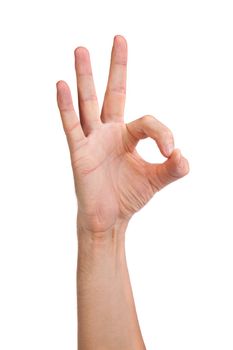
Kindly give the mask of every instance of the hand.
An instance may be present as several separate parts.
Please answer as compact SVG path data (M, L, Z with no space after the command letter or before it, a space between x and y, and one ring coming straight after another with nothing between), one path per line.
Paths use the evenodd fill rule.
M115 36L111 56L111 61L108 81L101 113L100 112L93 79L89 51L83 47L78 47L75 51L75 66L76 72L80 121L75 112L69 87L64 81L58 81L57 86L57 99L60 112L69 147L76 193L78 201L78 210L84 219L86 229L93 232L106 231L121 220L128 220L151 199L154 194L168 184L182 177L188 173L189 169L188 161L182 156L179 149L174 149L174 143L173 136L170 130L153 116L147 115L128 123L124 123L124 114L126 83L127 55L127 43L123 36ZM153 164L146 161L139 155L135 148L139 140L147 137L150 137L155 140L162 154L167 158L165 162L160 164Z

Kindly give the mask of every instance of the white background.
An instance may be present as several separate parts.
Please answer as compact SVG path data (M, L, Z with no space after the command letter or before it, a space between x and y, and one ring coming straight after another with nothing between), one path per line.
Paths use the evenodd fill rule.
M62 78L70 84L75 103L77 103L74 68L74 49L78 46L86 46L90 52L98 97L101 105L107 78L113 36L120 33L127 38L129 51L128 88L125 117L126 123L145 114L154 114L174 132L176 144L190 161L190 175L162 190L141 210L132 218L127 231L127 259L142 333L148 350L233 350L233 275L232 172L233 62L232 39L233 27L231 1L185 0L106 1L76 0L39 1L17 0L2 3L0 10L1 53L0 58L0 167L0 205L0 349L5 350L21 349L26 350L76 349L76 299L75 280L77 245L75 226L77 208L68 149L56 103L56 82ZM138 150L148 160L163 160L151 140L147 139L139 143Z

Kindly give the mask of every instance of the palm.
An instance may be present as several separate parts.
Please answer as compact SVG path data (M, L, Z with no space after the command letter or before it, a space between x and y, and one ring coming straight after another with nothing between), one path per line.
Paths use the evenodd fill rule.
M99 222L108 220L109 227L116 219L116 217L129 217L143 206L153 196L155 187L152 186L146 173L146 163L140 156L135 149L130 148L130 138L124 123L110 123L105 124L90 135L85 143L72 154L72 161L73 169L76 181L76 186L80 209L84 210L98 218Z
M117 36L113 47L109 77L101 114L99 112L92 75L89 55L87 50L82 48L76 49L76 68L78 88L80 123L74 110L70 90L66 83L58 83L58 105L61 113L64 129L66 133L70 149L71 160L74 176L76 192L78 200L79 211L88 218L89 227L98 227L99 231L103 231L113 225L118 218L129 218L150 200L154 193L169 183L185 175L188 171L188 161L181 157L179 150L174 150L173 138L170 130L152 116L146 116L127 124L124 123L123 118L125 99L127 49L125 39ZM145 161L137 152L135 148L139 140L146 137L152 137L157 143L162 154L169 159L162 164L152 164Z

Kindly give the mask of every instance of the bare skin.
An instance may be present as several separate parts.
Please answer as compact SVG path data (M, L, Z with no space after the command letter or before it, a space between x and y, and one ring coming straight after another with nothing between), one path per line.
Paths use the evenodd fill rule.
M138 350L145 349L137 317L127 266L125 251L125 234L130 218L139 210L159 191L166 185L183 177L189 172L189 165L187 159L183 157L179 149L174 149L174 140L171 130L153 116L147 115L128 123L124 123L124 110L126 94L127 54L127 42L123 36L118 35L114 37L109 74L103 105L100 111L95 89L89 53L87 49L81 46L75 49L75 66L77 81L79 119L75 112L69 87L66 82L60 80L57 84L57 100L63 126L68 142L78 205L77 223L78 245L77 286L78 321L78 350ZM152 138L157 144L162 154L167 158L163 164L153 164L146 161L138 154L135 147L140 140L147 137Z

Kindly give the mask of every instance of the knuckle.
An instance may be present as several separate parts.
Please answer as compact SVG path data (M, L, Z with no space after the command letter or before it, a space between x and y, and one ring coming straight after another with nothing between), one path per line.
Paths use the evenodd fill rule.
M153 123L156 119L153 115L147 114L145 115L138 119L144 124L148 124Z
M155 121L156 118L152 115L145 115L140 118L143 122L147 123L153 121Z

